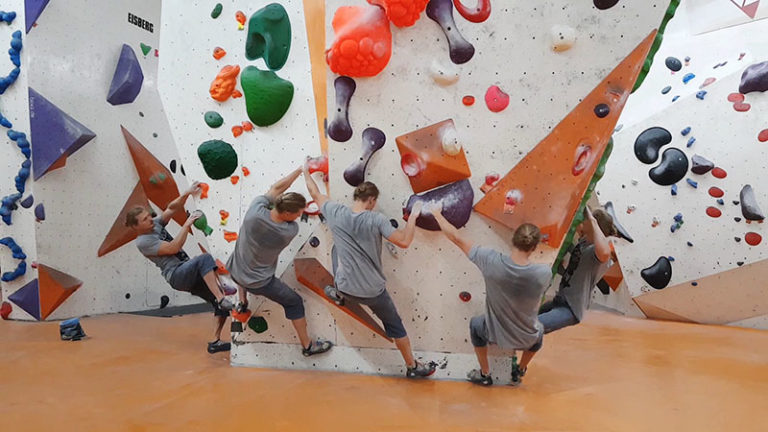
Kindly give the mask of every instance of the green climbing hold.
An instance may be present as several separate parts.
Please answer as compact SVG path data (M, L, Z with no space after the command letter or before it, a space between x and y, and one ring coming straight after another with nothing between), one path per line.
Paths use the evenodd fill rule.
M202 216L195 220L193 224L196 228L203 232L205 236L209 236L212 234L213 230L208 224L207 218L205 214L201 210L200 212Z
M142 51L144 56L145 56L150 52L151 48L152 47L143 43L140 43L141 51Z
M206 174L212 179L217 180L229 177L238 168L238 159L237 154L230 144L220 140L210 140L201 144L198 150L198 155L202 163Z
M249 119L258 126L269 126L276 123L284 116L291 104L294 92L294 88L292 83L279 77L272 71L263 71L254 66L248 66L241 74L241 84L246 102L246 108Z
M222 11L223 7L221 3L217 3L213 10L212 9L211 16L214 20L215 19L219 17Z
M209 111L205 113L204 118L207 125L212 128L216 128L220 127L223 123L223 117L218 113L214 111Z
M291 43L291 27L289 18L285 9L280 4L272 3L259 10L252 15L249 21L245 52L247 60L254 60L263 57L268 68L272 70L278 70L284 66L289 54Z
M268 328L267 321L263 317L259 316L253 316L248 320L248 325L253 331L257 333L261 333L265 332Z

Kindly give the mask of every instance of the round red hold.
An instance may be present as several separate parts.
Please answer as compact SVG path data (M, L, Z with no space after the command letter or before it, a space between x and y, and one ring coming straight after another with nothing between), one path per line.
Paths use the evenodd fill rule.
M762 240L762 238L760 234L753 232L748 232L745 236L745 241L751 246L756 246L760 244Z
M740 102L736 102L733 106L736 111L739 112L744 112L748 111L751 107L751 105L747 103Z
M768 141L768 129L763 129L758 135L758 139L760 142L764 142Z
M3 320L7 320L9 316L12 311L12 307L10 303L5 301L4 301L0 307L0 316Z
M475 103L475 99L474 96L469 95L462 97L462 103L466 106L471 106Z
M745 100L745 96L743 94L739 93L732 93L727 96L728 101L733 102L742 102Z
M706 210L707 215L713 218L719 218L722 214L722 213L718 208L709 206Z
M724 169L717 167L711 171L713 176L719 179L722 179L727 177L727 173Z
M471 299L471 295L469 292L463 291L461 293L460 291L459 298L464 302L469 302Z
M715 198L720 198L724 196L724 192L719 188L715 187L711 187L709 190L709 195Z

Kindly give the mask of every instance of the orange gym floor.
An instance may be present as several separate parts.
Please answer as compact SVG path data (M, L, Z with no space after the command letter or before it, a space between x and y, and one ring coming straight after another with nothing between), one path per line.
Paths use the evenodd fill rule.
M768 332L742 329L626 319L603 312L592 312L584 324L549 335L520 388L501 386L485 388L461 382L425 381L334 373L283 371L229 367L227 353L209 355L204 348L210 325L210 314L163 318L128 315L100 316L81 320L89 339L78 342L60 342L57 323L0 322L0 425L7 431L243 431L650 431L768 431Z

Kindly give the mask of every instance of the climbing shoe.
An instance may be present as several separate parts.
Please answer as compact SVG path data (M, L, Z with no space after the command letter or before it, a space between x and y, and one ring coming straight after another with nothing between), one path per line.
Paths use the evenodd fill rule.
M302 353L305 357L307 357L318 354L324 353L328 351L333 347L333 343L329 341L320 340L310 343L309 347L303 348Z
M406 378L413 378L426 377L430 376L434 373L436 369L436 365L433 361L426 364L421 363L417 361L415 367L408 367L406 373Z
M492 378L490 374L486 375L483 375L480 369L473 369L467 374L467 378L470 382L481 385L485 386L489 386L493 384Z
M231 351L231 344L228 342L224 342L220 340L216 340L216 341L208 343L208 347L207 349L210 354L226 351Z
M325 296L332 300L336 303L336 304L340 306L344 306L345 300L341 295L337 288L333 286L329 285L324 288Z

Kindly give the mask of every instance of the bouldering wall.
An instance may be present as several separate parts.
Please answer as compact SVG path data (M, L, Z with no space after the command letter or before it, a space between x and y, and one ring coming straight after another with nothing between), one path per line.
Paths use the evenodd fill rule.
M756 6L753 19L742 10L742 2L691 1L677 11L645 82L631 97L620 122L624 127L613 136L617 146L597 189L601 203L612 201L623 225L634 237L635 243L619 242L615 244L628 295L620 302L597 295L594 300L631 314L641 313L650 318L710 324L726 324L768 329L768 293L763 282L766 269L765 231L761 222L768 199L762 180L768 175L764 162L766 155L768 97L765 93L768 76L759 65L768 60L768 21L764 20L767 5L750 2Z
M4 285L4 295L29 304L37 294L38 306L14 307L11 319L57 319L89 314L142 310L160 307L162 295L168 295L172 306L199 302L193 296L172 291L153 264L141 256L123 225L123 210L130 204L151 202L156 209L163 206L188 185L157 90L158 51L160 26L160 5L153 1L123 1L104 3L78 0L67 2L51 2L42 9L36 24L25 37L25 49L29 58L28 86L34 185L34 207L18 212L20 229L30 219L35 234L22 236L29 260L39 263L38 270L30 270L24 289L15 290L15 285ZM204 237L197 231L184 248L192 255L199 253L198 241L205 245ZM172 222L170 232L175 235L179 226ZM190 199L187 207L193 209L195 203Z
M392 9L388 12L363 3L338 0L326 3L326 41L329 63L328 88L330 183L333 199L351 204L352 186L363 179L375 182L381 190L378 209L401 225L405 203L425 198L412 196L417 193L451 197L451 218L463 227L462 234L481 244L508 251L512 229L471 209L484 197L480 189L488 180L491 185L517 166L575 108L596 88L607 106L589 105L585 124L614 122L630 91L620 85L633 68L624 69L605 84L614 84L612 88L599 86L619 64L649 37L660 22L669 2L629 2L601 11L588 2L552 1L510 5L494 2L488 19L479 23L470 22L452 8L451 1L432 1L426 12ZM409 250L382 249L388 288L403 319L419 358L440 363L436 377L460 380L476 363L468 335L469 318L484 311L484 289L479 271L439 233L419 229ZM328 278L330 238L322 224L314 233L320 246L306 246L298 253L294 273L286 272L284 278L304 296L311 333L331 339L338 346L328 355L304 360L295 345L261 343L295 341L280 308L266 301L257 312L274 325L261 334L250 330L235 335L232 362L241 365L328 370L399 375L405 370L394 346L364 324L303 286L319 285ZM594 175L613 126L608 126L601 136L579 135L569 155L568 176ZM508 381L509 359L492 350L494 378L501 382ZM553 263L563 237L562 232L535 256L541 262ZM505 194L493 204L512 211L526 207L528 200L513 193L505 202ZM568 229L567 204L555 202ZM471 7L464 14L477 22L485 18ZM336 72L356 75L343 79ZM569 120L558 131L572 127ZM429 228L429 219L419 223Z
M181 158L189 177L205 182L210 186L207 198L197 203L206 214L213 231L209 237L210 251L224 262L233 250L240 223L253 198L266 192L275 181L301 166L308 155L319 157L321 153L303 5L301 0L283 1L279 4L262 1L187 2L180 0L163 1L163 35L161 48L159 85ZM314 217L300 224L300 233L281 255L278 266L278 275L282 274L300 247L307 239L318 219ZM290 190L308 195L300 178Z

